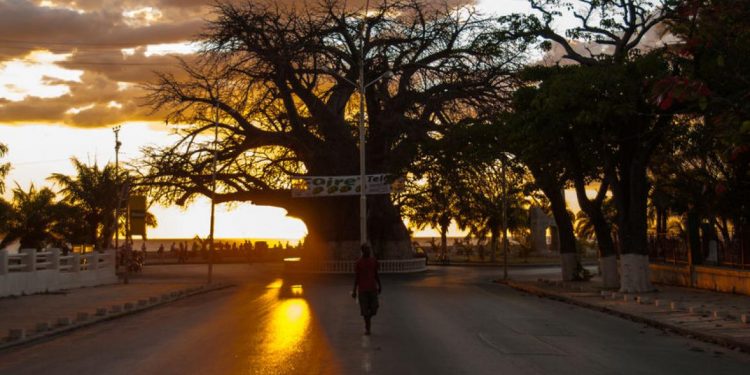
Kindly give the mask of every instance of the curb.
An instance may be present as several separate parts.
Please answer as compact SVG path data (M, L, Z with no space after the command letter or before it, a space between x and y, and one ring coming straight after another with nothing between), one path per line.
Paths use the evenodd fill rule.
M113 320L134 314L193 296L229 288L235 285L227 283L216 283L218 284L196 286L165 293L160 296L141 299L131 302L96 308L95 313L79 312L76 317L60 317L52 324L48 321L36 323L36 329L27 335L24 329L10 329L7 337L0 338L0 350L31 343L36 341L66 333L102 322Z
M593 310L603 312L615 316L651 326L663 330L667 330L685 337L697 339L701 341L714 344L719 345L731 350L739 349L741 351L750 354L750 343L741 342L731 337L715 334L711 334L689 329L668 323L662 322L631 313L621 311L576 299L560 293L553 292L537 287L521 283L516 283L512 281L495 281L496 283L506 285L514 289L527 293Z
M502 263L457 262L446 263L432 262L431 261L427 263L428 266L451 267L495 267L499 268L504 267ZM507 268L536 268L559 267L560 263L509 263ZM597 265L597 263L591 262L581 262L582 266L587 267L593 267Z

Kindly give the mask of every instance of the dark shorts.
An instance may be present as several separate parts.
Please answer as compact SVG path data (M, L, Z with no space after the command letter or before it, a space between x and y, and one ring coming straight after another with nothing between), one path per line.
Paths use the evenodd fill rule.
M361 314L363 316L372 316L376 315L379 305L378 295L377 291L364 291L359 293L358 298Z

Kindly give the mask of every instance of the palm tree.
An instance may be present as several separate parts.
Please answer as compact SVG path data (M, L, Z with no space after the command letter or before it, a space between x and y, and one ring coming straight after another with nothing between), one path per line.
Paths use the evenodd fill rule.
M96 163L92 165L87 165L73 157L71 161L76 170L76 176L70 176L57 173L51 175L48 179L61 187L60 191L63 195L63 201L73 206L79 207L88 226L89 232L85 239L87 243L94 244L96 248L101 249L110 247L116 226L114 221L117 208L117 196L125 198L126 194L122 195L127 177L124 172L117 176L114 165L109 163L100 169Z
M64 236L54 230L60 227L61 207L55 201L55 194L48 188L37 190L32 183L28 191L24 191L17 183L13 191L13 198L4 237L0 244L0 248L4 247L16 240L20 241L21 248L31 248L40 249L50 244L58 244Z
M10 163L0 163L0 194L3 194L5 191L5 185L4 180L8 173L10 169ZM8 150L5 144L0 143L0 157L4 157Z

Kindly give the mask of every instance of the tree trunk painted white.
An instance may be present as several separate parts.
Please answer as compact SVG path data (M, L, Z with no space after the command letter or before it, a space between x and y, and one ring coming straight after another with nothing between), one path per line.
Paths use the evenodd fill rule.
M576 253L561 253L561 269L562 277L563 281L573 281L575 272L578 262L578 257Z
M650 276L648 256L639 254L623 254L620 259L621 265L621 279L620 292L625 293L641 293L654 291L654 288L650 281Z
M599 261L602 280L604 288L617 288L620 286L616 255L613 255L605 257L601 257Z

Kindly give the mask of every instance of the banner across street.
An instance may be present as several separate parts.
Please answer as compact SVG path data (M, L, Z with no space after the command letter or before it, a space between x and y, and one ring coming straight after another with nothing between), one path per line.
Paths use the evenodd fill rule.
M361 190L360 176L356 175L354 176L320 176L298 177L294 179L292 186L292 196L301 198L308 197L342 196L355 195L359 195ZM388 180L388 174L376 174L372 175L367 175L366 194L387 194L391 192L391 184Z

